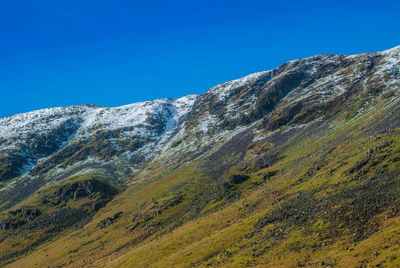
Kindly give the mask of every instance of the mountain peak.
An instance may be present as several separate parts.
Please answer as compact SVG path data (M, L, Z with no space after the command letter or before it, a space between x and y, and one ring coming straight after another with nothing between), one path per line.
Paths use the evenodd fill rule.
M379 52L383 54L387 54L398 53L400 50L400 45L395 47L394 47L390 49Z
M358 265L361 261L373 265L381 263L392 264L397 258L385 258L398 252L386 237L396 237L398 228L400 191L400 142L399 47L382 52L353 55L320 55L288 62L272 70L259 72L215 86L201 95L190 95L177 99L162 99L134 103L117 107L106 107L85 105L44 109L0 119L0 265L58 267L70 264L74 267L118 265L122 267L207 266L282 266L282 258L292 266L336 265L345 267ZM385 242L385 255L377 252L383 249L375 243L378 238Z

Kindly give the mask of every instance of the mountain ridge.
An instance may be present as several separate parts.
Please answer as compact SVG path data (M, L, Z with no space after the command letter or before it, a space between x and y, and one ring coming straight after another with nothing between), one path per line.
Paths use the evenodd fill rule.
M398 196L394 191L384 198L373 186L376 180L386 192L391 187L397 190L397 131L400 126L399 91L400 46L381 52L352 55L320 55L288 62L272 70L259 72L215 86L200 95L190 95L177 99L164 99L130 104L118 107L74 106L45 109L0 119L0 245L7 250L0 257L0 263L17 267L27 261L42 265L81 267L86 266L159 267L168 263L172 266L205 265L238 267L249 263L274 267L285 264L285 258L273 257L275 249L280 252L277 256L289 256L300 264L314 265L318 262L336 264L352 258L336 248L344 257L323 260L314 253L311 261L304 257L314 247L303 241L305 235L298 235L304 228L319 238L314 238L313 243L329 243L315 248L319 252L325 252L325 246L336 245L352 231L357 243L377 234L375 225L385 226L386 222L379 220L379 213L386 213ZM185 232L183 245L173 237L186 228L199 232L198 241ZM139 257L154 245L162 247L158 252L159 260ZM198 246L210 236L223 243L212 250ZM37 259L42 248L61 256L45 260ZM69 252L55 251L62 239L68 240ZM68 236L72 231L82 242L79 250L74 251L74 239ZM19 246L11 246L22 234L31 237ZM183 259L177 257L180 245L186 251ZM95 260L84 255L90 249L96 253ZM334 219L322 214L324 210L338 216ZM190 229L203 221L208 224L199 229ZM234 236L225 235L231 228L237 228ZM197 246L200 251L194 255L190 248ZM364 214L358 214L354 207L362 207ZM348 214L359 219L359 223L347 218ZM340 203L341 198L353 206ZM106 261L111 256L119 261ZM210 215L220 218L216 223ZM168 245L169 238L177 244ZM381 199L367 199L367 195ZM113 248L112 243L118 244L118 249ZM335 208L335 201L341 208Z

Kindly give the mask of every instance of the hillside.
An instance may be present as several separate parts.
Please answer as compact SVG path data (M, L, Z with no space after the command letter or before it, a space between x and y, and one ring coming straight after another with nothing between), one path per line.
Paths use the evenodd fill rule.
M0 267L249 267L280 267L333 266L342 267L393 266L400 263L400 46L386 51L353 55L323 55L291 61L273 70L261 72L215 86L203 94L138 103L113 108L87 105L46 109L0 119Z

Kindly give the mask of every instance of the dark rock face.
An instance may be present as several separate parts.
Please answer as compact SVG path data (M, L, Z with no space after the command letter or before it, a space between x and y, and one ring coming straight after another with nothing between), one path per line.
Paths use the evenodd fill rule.
M267 114L272 111L279 101L284 97L292 90L300 85L303 81L306 75L301 69L294 69L289 71L261 93L257 99L256 105L254 110L245 122L248 123L261 118Z
M300 92L316 83L319 78L326 77L354 63L346 59L345 56L331 55L325 55L299 60L284 64L272 71L261 74L245 83L235 87L231 85L230 82L217 86L217 88L226 87L225 97L221 100L219 97L220 91L212 89L201 96L196 102L192 110L188 123L190 127L194 126L202 115L209 113L216 116L219 120L217 126L223 129L232 129L240 125L247 125L265 117L267 121L263 124L269 129L274 130L292 121L297 115L301 114L303 118L296 118L298 122L304 121L305 114L313 115L311 110L305 111L314 101L320 97L316 94L312 94L300 102L286 103L284 109L281 104L284 98L294 90ZM322 112L331 107L333 103L313 106L313 109ZM227 111L227 104L235 106L234 115L232 119L232 112Z
M110 217L108 217L104 219L97 224L97 226L99 229L103 229L111 225L118 220L123 213L124 212L119 212Z
M89 198L98 199L98 208L99 208L114 197L117 193L116 189L108 184L95 179L91 179L68 184L60 187L55 193L56 197L56 204L59 204L63 202L67 202L71 200L77 201L76 200L84 198ZM47 202L46 200L43 202Z
M65 228L73 226L82 221L88 219L90 215L89 215L87 211L83 209L61 208L49 214L42 215L33 221L26 224L21 229L31 231L40 230L44 230L47 232L51 232L58 231Z
M21 226L22 226L27 222L20 220L4 220L0 221L0 230L15 230Z
M398 66L394 65L392 67L392 74L394 77L396 79L400 81L400 70Z
M34 209L26 208L20 208L22 209L12 210L14 211L9 211L8 214L12 216L16 216L19 214L26 222L30 222L37 217L41 215L41 211L39 209L33 208Z
M240 174L236 174L232 175L229 179L229 182L233 184L238 184L242 183L250 178L249 176Z
M46 133L42 133L38 135L33 133L26 139L29 141L27 146L30 154L35 157L47 156L53 153L77 131L78 126L78 122L72 120L67 120L61 124L58 128L50 132Z
M115 188L106 183L100 181L96 179L89 179L59 186L57 190L51 194L51 192L42 199L43 205L53 207L62 206L51 213L42 213L42 211L36 208L22 208L9 211L6 219L0 221L0 230L28 230L32 231L42 229L50 230L50 231L62 229L72 226L90 218L95 212L109 202L118 192ZM89 198L94 202L91 208L87 207L86 209L82 208L76 209L70 208L65 204L69 201L76 201L83 198Z
M20 170L27 162L27 160L23 157L18 155L10 154L6 156L0 156L0 182L4 182L13 178L19 175L20 171Z
M233 189L236 185L239 185L244 182L251 178L250 177L246 175L239 174L235 174L231 176L230 176L228 180L223 182L222 185L222 189L221 198L225 198L224 197L229 200L234 200L240 197L240 191L230 192L229 194L229 191Z
M17 210L9 211L8 213L9 217L7 219L1 220L0 221L0 230L15 230L19 228L27 223L32 222L33 220L41 215L41 211L39 209L31 208L22 208Z

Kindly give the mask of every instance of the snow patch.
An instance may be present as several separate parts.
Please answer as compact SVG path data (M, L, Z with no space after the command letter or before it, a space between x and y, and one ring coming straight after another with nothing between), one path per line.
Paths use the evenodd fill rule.
M250 83L251 82L256 80L261 76L266 73L270 72L272 71L262 71L264 72L259 72L248 75L242 78L230 81L216 86L210 89L209 92L213 94L218 96L219 103L220 102L225 102L226 100L233 90L244 86Z

